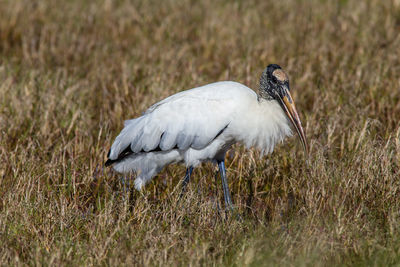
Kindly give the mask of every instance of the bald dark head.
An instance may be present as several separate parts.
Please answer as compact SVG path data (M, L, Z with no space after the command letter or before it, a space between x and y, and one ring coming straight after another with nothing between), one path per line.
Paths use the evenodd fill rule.
M275 64L269 64L263 72L260 79L260 84L259 95L263 98L269 100L275 99L276 100L279 95L282 96L282 92L281 88L287 88L289 91L289 79L286 73L282 69L279 65Z

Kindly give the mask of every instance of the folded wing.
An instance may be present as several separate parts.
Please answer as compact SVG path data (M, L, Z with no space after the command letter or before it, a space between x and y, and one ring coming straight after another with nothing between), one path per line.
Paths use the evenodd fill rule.
M121 160L130 154L160 151L169 151L174 149L185 150L189 148L200 149L205 147L210 143L227 128L233 115L236 101L228 94L219 90L211 90L211 87L204 89L200 88L202 87L182 92L167 98L155 104L146 111L143 116L125 122L125 126L114 142L109 153L109 160L105 163L108 165Z

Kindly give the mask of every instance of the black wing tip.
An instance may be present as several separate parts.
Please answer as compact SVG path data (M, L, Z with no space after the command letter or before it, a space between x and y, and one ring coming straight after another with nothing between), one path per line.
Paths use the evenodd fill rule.
M114 160L109 159L105 162L104 166L105 164L105 167L107 167L111 165L116 161Z
M133 153L133 152L130 147L130 145L124 149L119 155L118 158L114 159L110 159L111 149L109 151L107 155L108 158L104 165L107 167L113 164L121 161L126 157Z
M107 158L108 158L104 165L106 167L107 167L113 164L114 162L114 160L109 159L111 153L111 149L110 148L107 154Z

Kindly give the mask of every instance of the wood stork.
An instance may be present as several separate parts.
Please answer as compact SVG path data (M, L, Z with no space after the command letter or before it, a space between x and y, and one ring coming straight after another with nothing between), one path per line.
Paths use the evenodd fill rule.
M220 173L226 206L231 209L232 205L226 175L224 160L227 151L235 142L243 142L248 148L257 146L263 153L271 153L278 142L282 142L284 138L291 135L291 124L296 129L306 153L308 152L305 135L293 100L290 93L288 77L278 64L270 64L263 72L260 79L260 85L258 94L246 86L236 82L228 81L218 82L177 93L153 105L140 117L126 121L123 129L116 138L109 151L106 166L112 165L117 172L123 173L136 172L135 187L138 191L167 165L174 163L183 162L186 166L186 173L182 185L182 194L189 181L194 167L205 161L212 161L218 164Z

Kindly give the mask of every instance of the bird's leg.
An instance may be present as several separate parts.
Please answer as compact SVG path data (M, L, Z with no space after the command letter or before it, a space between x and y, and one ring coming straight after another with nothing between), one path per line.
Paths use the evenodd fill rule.
M186 173L184 179L182 183L182 188L181 193L179 198L182 198L184 193L186 190L187 184L189 183L190 179L190 177L193 171L193 167L190 167L186 169Z
M231 199L228 185L226 177L226 172L225 167L224 160L220 161L218 161L218 164L222 182L224 197L226 208L228 208L233 211L233 207Z
M215 198L214 200L215 204L217 207L218 214L222 213L221 212L218 198L218 172L216 172L214 176L215 178L216 187L215 194Z
M129 177L126 176L128 175L125 175L121 176L120 180L122 184L123 188L122 189L124 194L127 194L125 193L129 192L130 182Z

